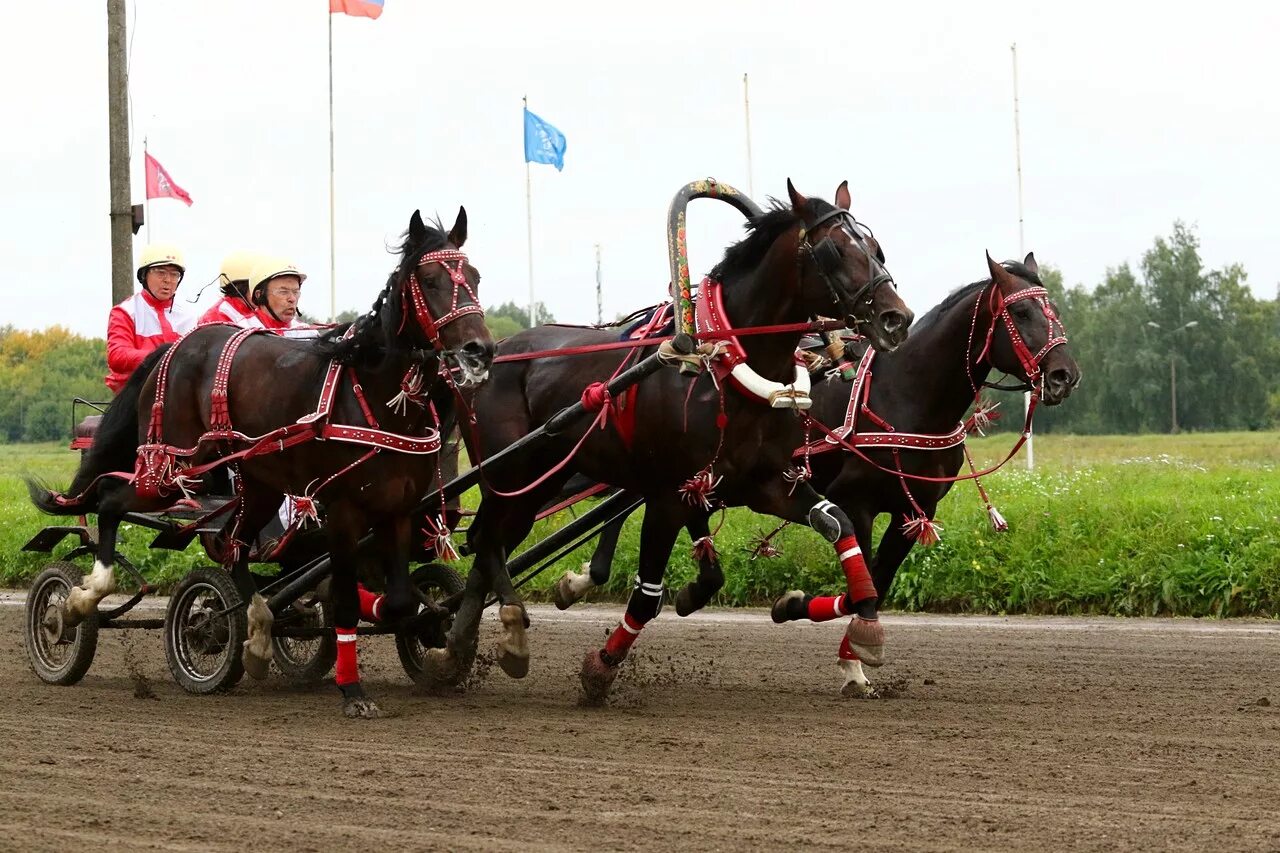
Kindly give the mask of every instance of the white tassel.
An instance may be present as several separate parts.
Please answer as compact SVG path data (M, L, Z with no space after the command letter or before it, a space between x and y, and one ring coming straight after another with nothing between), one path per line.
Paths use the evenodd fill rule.
M1008 531L1009 527L1008 523L998 510L992 505L988 505L987 510L989 519L993 529L997 532L1004 532Z

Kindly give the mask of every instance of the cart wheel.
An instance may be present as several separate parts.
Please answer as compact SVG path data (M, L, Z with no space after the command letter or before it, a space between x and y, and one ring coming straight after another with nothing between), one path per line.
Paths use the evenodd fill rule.
M324 680L335 664L337 655L336 640L333 630L333 616L332 603L318 600L301 612L294 610L289 615L287 624L292 627L319 627L326 630L319 637L303 638L272 636L273 658L276 666L288 682L301 686L314 685ZM285 625L285 616L281 614L275 625Z
M246 613L243 604L230 612L222 613L232 604L242 600L229 574L219 568L198 567L190 572L173 592L166 614L164 632L166 659L175 681L190 694L207 694L227 690L235 685L243 675L242 651L247 635Z
M396 637L396 647L403 667L414 683L428 683L425 667L425 653L427 649L444 647L446 643L446 634L452 623L452 617L447 617L425 631L409 632L397 632ZM436 602L463 590L465 586L465 579L452 567L439 563L429 563L420 567L411 574L411 582Z
M24 640L29 660L36 675L46 683L62 686L74 685L86 674L95 656L99 629L99 617L96 611L70 630L62 630L62 606L72 588L82 582L82 572L73 563L55 562L48 565L32 584L27 597Z

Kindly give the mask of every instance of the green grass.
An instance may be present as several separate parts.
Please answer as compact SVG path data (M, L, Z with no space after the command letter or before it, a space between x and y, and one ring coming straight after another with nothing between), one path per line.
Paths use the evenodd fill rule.
M1013 529L1003 535L992 532L974 486L959 482L937 513L945 529L939 546L915 549L900 571L888 606L896 609L985 613L1087 613L1129 615L1280 615L1280 435L1272 432L1165 436L1041 436L1035 440L1036 471L1028 472L1023 454L983 482ZM780 558L750 560L753 538L775 527L775 521L737 510L729 512L715 540L728 578L718 604L761 604L793 586L815 592L838 590L843 582L829 545L808 529L790 527L778 539ZM47 558L19 553L20 546L49 520L30 507L18 476L30 472L61 486L69 480L78 458L60 445L0 446L0 582L13 586L31 578ZM203 558L197 546L182 554L148 550L149 530L126 531L124 552L156 580L169 583ZM634 574L638 545L639 513L625 526L611 583L601 595L618 599L626 594ZM674 589L695 574L687 537L683 534L668 568L667 586ZM999 436L972 442L977 464L989 464L1005 455L1012 437ZM588 546L531 583L531 597L538 599L566 566L575 566L590 555ZM570 520L568 512L535 528L535 538Z

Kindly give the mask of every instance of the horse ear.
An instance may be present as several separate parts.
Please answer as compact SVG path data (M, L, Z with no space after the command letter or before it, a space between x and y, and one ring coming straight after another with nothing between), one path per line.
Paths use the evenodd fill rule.
M1009 275L1005 268L997 262L993 260L988 251L986 251L986 258L992 280L999 282Z
M1032 252L1028 252L1024 260L1024 266L1032 273L1038 275L1038 265Z
M847 179L840 184L835 193L835 201L836 207L842 210L849 210L851 206L851 199Z
M411 217L409 225L409 237L411 242L416 243L421 242L425 235L426 227L423 221L419 210L415 210Z
M454 224L449 232L448 239L456 248L462 248L467 236L467 215L464 207L460 206L458 214Z
M787 188L792 206L793 212L807 221L808 211L808 199L797 191L794 187L789 177L787 180Z

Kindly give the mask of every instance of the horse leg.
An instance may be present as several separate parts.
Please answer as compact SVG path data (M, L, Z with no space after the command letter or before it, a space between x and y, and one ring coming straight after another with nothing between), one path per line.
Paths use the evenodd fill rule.
M139 498L130 482L106 480L99 485L98 524L99 539L93 569L80 585L71 589L63 605L61 617L63 630L72 628L94 613L102 600L116 590L114 562L119 525L126 513L152 511L165 508L172 501Z
M696 579L685 585L675 596L676 613L684 618L706 606L723 585L724 577L716 550L710 540L709 515L699 515L689 521L686 527L692 540L696 543L706 538L708 547L694 549L699 565L699 572Z
M890 523L879 543L872 565L872 574L879 598L883 601L887 598L897 571L915 544L903 531L903 526L906 522L906 514L901 512L893 512L891 516ZM927 517L933 517L931 508L926 508Z
M598 703L606 698L620 666L643 628L661 609L663 591L662 579L679 530L684 525L687 509L680 504L665 501L661 503L647 502L641 533L638 574L623 620L609 636L603 648L587 653L580 672L580 680L588 701Z
M789 592L774 603L772 614L775 623L807 618L816 621L825 621L853 614L840 647L840 660L859 660L869 666L882 666L884 637L877 610L878 596L857 537L855 527L848 515L831 501L821 498L808 483L801 483L789 497L780 482L762 493L763 500L750 504L753 510L774 514L794 522L805 523L833 544L846 579L847 591L839 596L810 596L798 591Z
M378 718L382 713L376 704L365 692L360 681L357 656L357 639L356 628L361 613L357 591L357 542L366 526L364 514L345 500L341 506L328 507L326 522L332 570L331 583L337 651L335 682L342 694L344 715L350 718Z
M249 568L249 544L257 539L259 532L275 513L283 498L281 494L261 491L246 484L242 496L243 504L229 536L228 545L233 547L236 556L231 566L232 578L243 600L247 601L247 639L243 642L242 661L246 674L255 679L261 680L267 677L273 656L272 632L274 617L264 597L257 592L257 585ZM232 546L238 541L239 548Z
M591 589L607 584L611 574L611 568L620 534L626 519L624 517L602 529L596 547L589 563L583 564L584 571L580 573L569 571L562 576L554 588L554 601L559 609L564 610L584 597Z

